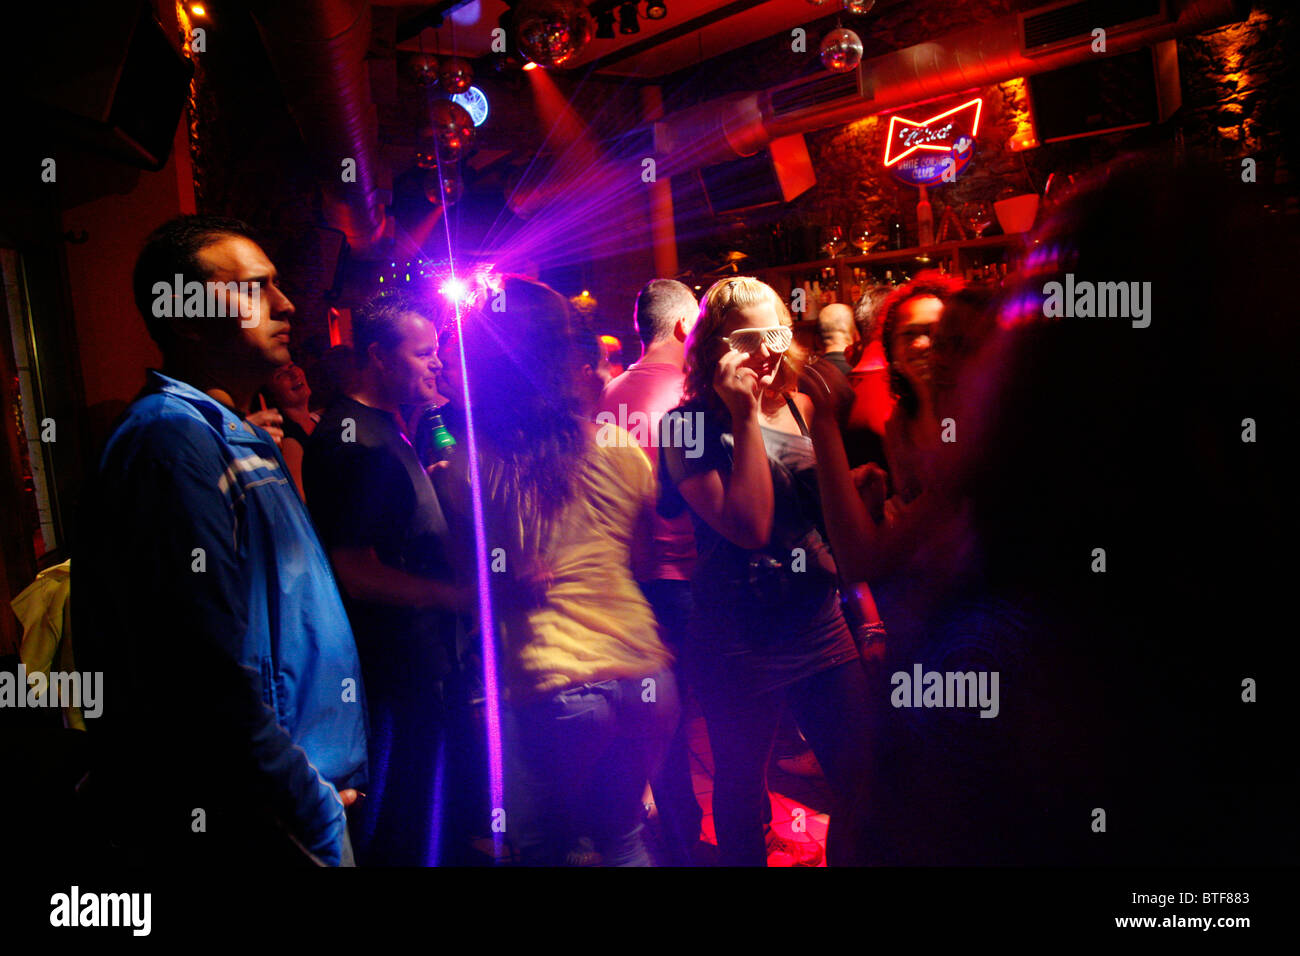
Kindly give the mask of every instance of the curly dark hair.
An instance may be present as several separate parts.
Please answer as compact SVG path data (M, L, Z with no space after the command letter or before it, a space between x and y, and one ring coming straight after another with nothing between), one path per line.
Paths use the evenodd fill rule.
M915 417L920 407L920 398L902 372L898 356L894 354L892 339L897 328L900 310L903 304L918 297L934 297L946 304L965 287L962 281L935 271L927 271L919 274L916 278L893 291L880 307L878 314L883 315L881 339L889 371L890 388L904 412L910 417Z

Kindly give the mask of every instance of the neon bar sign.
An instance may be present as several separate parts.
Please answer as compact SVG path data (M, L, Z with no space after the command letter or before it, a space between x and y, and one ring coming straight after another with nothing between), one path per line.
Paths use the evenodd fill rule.
M973 156L975 136L978 131L983 100L977 98L920 121L907 119L901 116L892 116L888 127L884 166L899 181L909 186L932 185L942 182L953 182L964 170Z
M948 153L967 148L977 135L982 109L982 98L976 98L922 121L909 120L898 115L891 116L887 136L884 164L888 169L913 154L922 150Z

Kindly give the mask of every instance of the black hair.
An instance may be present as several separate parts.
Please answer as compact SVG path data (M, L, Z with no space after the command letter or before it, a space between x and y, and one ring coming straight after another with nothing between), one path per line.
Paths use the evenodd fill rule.
M165 222L147 237L134 267L132 282L134 300L150 335L165 354L172 348L174 340L168 320L155 314L155 285L160 282L172 286L178 274L182 283L207 281L210 276L199 263L199 254L204 248L225 237L238 236L257 242L256 236L247 224L237 219L206 215L181 215Z
M359 367L364 367L368 361L368 351L371 344L377 342L385 349L390 350L397 347L404 337L400 322L404 316L414 314L428 319L441 328L440 307L435 300L400 291L383 293L374 297L354 311L352 326L353 347Z
M864 346L870 343L879 331L879 321L881 314L881 307L892 290L888 285L880 285L869 285L864 288L858 300L853 307L855 323Z
M574 336L574 357L577 369L589 364L593 370L597 369L601 361L605 357L604 348L599 335L588 333L580 333Z
M882 343L889 370L889 382L891 390L897 398L899 405L909 418L915 417L920 407L920 398L902 372L898 356L894 355L892 339L897 326L901 306L910 300L921 297L935 297L945 304L962 288L963 282L934 271L922 273L910 282L896 289L881 306L879 312L884 316L881 335Z
M317 362L304 369L312 397L312 408L328 408L353 389L356 379L356 353L349 345L339 345L330 348Z

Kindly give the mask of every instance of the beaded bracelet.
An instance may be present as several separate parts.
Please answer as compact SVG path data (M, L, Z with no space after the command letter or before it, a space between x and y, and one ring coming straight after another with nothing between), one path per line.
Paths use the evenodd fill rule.
M884 643L886 636L886 629L882 620L877 622L860 624L854 630L855 643L860 647L869 645L876 642Z

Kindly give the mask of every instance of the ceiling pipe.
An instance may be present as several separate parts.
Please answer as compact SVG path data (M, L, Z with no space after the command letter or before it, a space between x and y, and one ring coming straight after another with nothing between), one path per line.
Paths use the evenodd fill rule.
M1031 10L863 61L859 68L859 95L840 99L777 117L772 108L771 90L707 101L655 123L655 148L674 173L752 155L780 137L848 123L895 108L966 90L1065 67L1094 57L1089 36L1034 56L1023 54L1019 20ZM1240 0L1170 0L1178 13L1163 22L1127 29L1121 26L1108 31L1106 56L1129 52L1175 37L1200 32L1244 17Z
M316 178L323 194L325 219L344 233L355 256L370 259L382 257L391 241L392 225L385 207L391 202L391 175L379 156L377 118L371 95L365 59L372 38L369 0L259 0L252 5L252 11L290 111L308 149Z
M655 152L662 158L660 162L668 175L760 152L770 141L765 113L767 106L765 93L756 92L713 99L672 115L654 125Z

